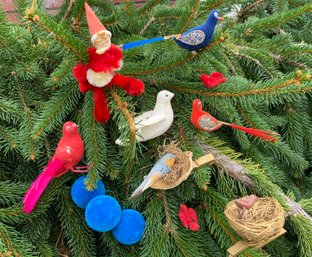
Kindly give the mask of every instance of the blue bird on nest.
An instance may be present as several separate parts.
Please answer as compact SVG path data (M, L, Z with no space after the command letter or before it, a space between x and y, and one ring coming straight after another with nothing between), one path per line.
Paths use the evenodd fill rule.
M178 38L174 39L177 44L183 48L189 51L196 51L201 49L207 46L211 41L212 40L216 24L217 24L218 20L223 20L223 18L218 16L220 16L220 15L219 11L215 10L214 10L210 12L210 13L207 20L203 25L197 26L185 32Z

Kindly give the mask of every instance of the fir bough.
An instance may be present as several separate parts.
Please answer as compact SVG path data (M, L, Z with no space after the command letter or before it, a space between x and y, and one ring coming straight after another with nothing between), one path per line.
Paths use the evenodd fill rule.
M111 111L111 118L108 124L98 124L93 117L93 101L91 93L81 94L71 72L76 63L88 61L86 49L91 43L84 12L84 0L66 0L55 15L50 15L35 1L16 0L15 4L21 19L20 25L6 21L4 10L0 12L0 224L0 255L9 256L102 256L122 257L127 256L155 257L176 256L226 256L226 249L240 239L227 223L223 212L226 202L246 194L268 195L278 199L287 212L286 227L287 233L261 250L247 249L241 256L312 257L311 220L312 209L311 198L312 129L311 34L311 4L309 0L239 1L220 0L206 1L188 1L148 0L140 7L130 0L115 5L110 1L93 0L88 2L103 23L113 33L112 42L117 45L136 40L180 33L194 26L204 23L211 10L218 9L226 19L218 25L212 42L195 55L179 47L171 40L124 51L124 64L120 73L142 79L145 84L145 93L139 97L126 96L120 89L107 89ZM30 217L21 211L22 196L30 184L52 156L61 133L61 126L67 119L77 122L85 144L84 163L93 165L89 173L88 186L92 188L98 178L103 179L106 189L126 208L134 208L143 213L146 220L146 229L141 243L128 247L119 245L110 233L100 234L89 229L85 223L83 211L74 205L70 198L70 188L77 176L70 173L56 179L47 188ZM130 195L159 157L156 149L166 140L175 140L182 149L192 151L196 159L210 150L216 157L216 164L195 169L190 177L177 188L165 191L147 190L137 199L129 200ZM171 129L162 136L144 143L134 142L133 113L140 113L152 109L158 92L164 89L172 91L175 95L172 101L175 118ZM264 141L226 127L210 134L197 131L189 121L192 103L195 98L201 98L205 109L218 119L245 126L278 132L280 136L278 144ZM199 232L192 232L184 228L178 218L179 204L186 204L196 210L201 228ZM229 81L213 89L206 89L199 79L200 73L223 72ZM131 143L121 147L113 142L120 137Z

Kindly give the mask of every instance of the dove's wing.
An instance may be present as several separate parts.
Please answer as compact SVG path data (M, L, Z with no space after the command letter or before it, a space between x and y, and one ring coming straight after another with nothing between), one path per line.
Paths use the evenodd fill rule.
M137 115L134 119L134 123L136 124L138 124L143 120L144 120L149 117L150 117L153 111L153 110L149 111L143 113L138 116ZM125 124L124 126L120 126L119 129L120 130L126 126ZM139 129L139 127L136 128Z
M134 118L134 120L135 124L136 124L142 121L143 120L144 120L150 117L153 111L152 109L151 111L149 111L145 112Z
M166 119L167 118L163 115L155 115L153 116L148 117L145 119L140 121L135 125L137 129L139 129L143 127L146 127L154 125Z

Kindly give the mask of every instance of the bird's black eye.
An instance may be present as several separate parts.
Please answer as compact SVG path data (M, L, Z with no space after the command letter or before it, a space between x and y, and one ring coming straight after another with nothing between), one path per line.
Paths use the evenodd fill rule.
M167 97L170 95L166 94L166 98Z
M70 126L67 126L66 129L69 130L70 130Z

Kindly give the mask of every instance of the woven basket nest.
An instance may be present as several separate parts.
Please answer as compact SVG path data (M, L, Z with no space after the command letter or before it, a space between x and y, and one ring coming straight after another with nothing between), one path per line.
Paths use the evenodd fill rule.
M243 217L240 215L242 210L238 208L234 201L229 202L226 207L224 212L227 219L230 225L236 233L252 246L260 245L267 241L271 237L275 236L284 225L285 219L285 215L284 210L275 198L265 197L263 198L258 198L258 199L251 209L247 210L248 209L243 210Z
M158 147L159 156L161 157L167 153L170 153L175 155L174 163L172 167L170 172L165 176L152 185L151 188L164 190L173 188L177 186L189 177L190 174L193 169L193 163L192 159L193 153L189 151L184 152L180 149L177 146L173 141L170 144Z

